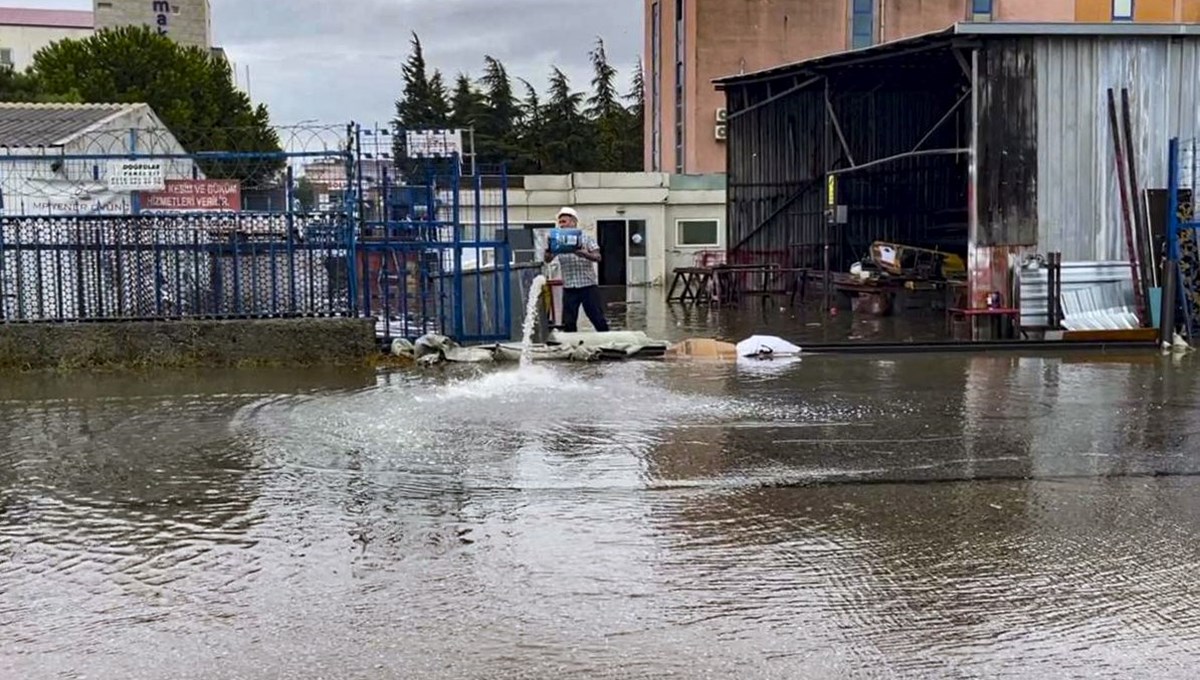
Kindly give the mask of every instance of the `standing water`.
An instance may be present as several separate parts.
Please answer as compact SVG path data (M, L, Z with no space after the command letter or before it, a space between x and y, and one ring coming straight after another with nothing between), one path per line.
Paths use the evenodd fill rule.
M538 275L531 283L523 323L522 347L520 363L522 367L532 364L532 339L533 331L538 315L537 308L542 290L546 282L545 275Z

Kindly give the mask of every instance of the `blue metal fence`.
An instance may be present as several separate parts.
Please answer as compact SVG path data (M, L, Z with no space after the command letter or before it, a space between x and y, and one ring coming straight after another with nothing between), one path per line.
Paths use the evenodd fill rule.
M512 252L508 242L507 181L502 170L489 176L486 189L484 176L463 177L457 156L406 164L407 175L402 182L386 181L386 176L359 233L355 248L360 282L361 311L366 315L388 320L380 326L384 338L414 337L427 332L441 333L466 342L506 341L512 338L512 307L510 303Z
M1177 322L1191 341L1200 336L1200 222L1195 211L1195 192L1200 186L1200 140L1194 139L1188 140L1172 139L1169 146L1167 239L1169 248L1167 266L1174 268L1177 295L1173 302L1182 316ZM1171 318L1164 304L1164 314Z
M148 152L138 154L97 142L79 152L62 149L0 155L0 190L0 323L178 319L240 319L331 316L374 319L381 341L438 332L466 343L510 340L513 332L511 249L508 242L507 181L502 169L490 175L462 176L459 157L384 162L362 143L363 130L350 125L345 136L316 150L304 149L273 153L182 153L167 143L143 143ZM231 171L254 180L243 184L240 210L220 212L149 212L134 191L123 205L119 192L103 192L105 162L116 159L156 160L165 165L169 177L203 178L203 169ZM315 163L297 179L296 162ZM87 203L102 193L106 202ZM158 139L142 131L141 139Z
M344 227L329 224L325 218L288 216L194 216L165 218L156 216L26 217L0 217L0 320L8 322L130 320L200 318L274 318L308 316L345 316L350 308L349 278L346 265L348 253Z

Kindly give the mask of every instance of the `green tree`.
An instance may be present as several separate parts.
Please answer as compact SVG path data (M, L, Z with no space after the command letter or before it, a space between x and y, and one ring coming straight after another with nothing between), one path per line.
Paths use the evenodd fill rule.
M284 163L280 157L269 155L282 151L277 133L271 126L266 106L254 106L248 96L236 87L228 63L199 48L183 46L143 25L103 30L87 38L61 40L37 51L29 73L43 96L92 103L148 103L187 152L233 152L241 155L237 160L203 161L199 164L209 177L238 178L250 186L277 182Z
M451 113L449 117L450 127L456 129L469 129L475 126L484 113L486 105L485 99L475 86L468 74L460 73L456 79L450 103Z
M549 95L544 110L544 126L546 143L544 171L551 174L587 171L596 167L596 159L593 128L583 112L584 94L572 90L569 79L559 67L553 67L550 79Z
M545 144L546 140L545 127L545 111L539 93L533 85L522 79L526 94L521 104L521 115L518 126L517 135L519 154L510 165L510 172L514 174L538 174L542 173L547 161Z
M617 71L608 61L603 39L597 38L595 46L589 54L593 71L592 82L593 93L587 100L586 113L594 128L596 171L618 171L623 169L623 150L629 127L629 111L621 104L616 85Z
M628 103L627 129L624 139L621 164L623 171L641 171L644 167L645 107L645 94L643 66L639 58L633 74L631 91L624 97Z
M475 142L478 162L485 166L496 166L511 160L521 152L517 134L517 127L521 114L507 70L499 60L489 55L485 57L484 73L480 80L485 105L475 127Z
M12 67L0 67L0 102L52 102L79 103L79 97L73 93L66 95L47 95L42 90L41 85L36 77L30 73L17 72Z
M410 39L411 51L401 69L404 83L402 95L395 103L396 117L393 122L397 132L394 140L393 151L397 169L410 176L418 166L418 162L407 158L405 131L423 129L443 129L447 126L451 113L451 108L443 77L436 69L431 77L428 73L422 44L418 35L414 32Z
M300 211L305 212L315 211L317 207L316 193L316 188L309 178L302 176L296 181L293 196L298 205L296 206Z

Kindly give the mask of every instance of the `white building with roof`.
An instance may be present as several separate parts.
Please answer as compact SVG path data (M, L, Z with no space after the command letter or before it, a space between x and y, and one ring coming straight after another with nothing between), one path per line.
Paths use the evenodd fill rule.
M54 10L23 8L0 7L0 68L7 66L21 72L32 65L34 56L39 50L60 40L86 38L94 33L94 16L92 11L70 10Z
M153 272L162 269L153 248L193 242L196 233L181 229L144 228L142 223L120 219L136 211L129 183L130 168L144 165L154 180L204 178L179 142L147 104L52 104L0 103L0 318L30 321L105 316L118 307L121 316L149 316L157 312L163 302L207 286L207 261L163 272L156 282Z
M121 156L184 156L187 152L147 104L56 104L0 103L0 216L31 216L105 214L128 214L132 212L131 192L111 189L107 177L111 165L109 161ZM165 179L186 179L203 177L190 157L159 159Z

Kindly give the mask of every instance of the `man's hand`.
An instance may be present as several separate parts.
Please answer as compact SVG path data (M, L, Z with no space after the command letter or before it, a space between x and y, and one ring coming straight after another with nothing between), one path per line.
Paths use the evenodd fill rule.
M576 251L575 254L590 261L598 263L601 261L601 256L599 250L589 250L581 245Z

